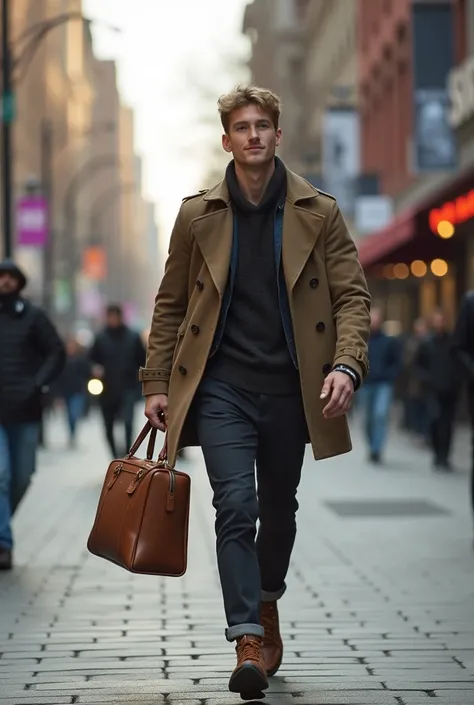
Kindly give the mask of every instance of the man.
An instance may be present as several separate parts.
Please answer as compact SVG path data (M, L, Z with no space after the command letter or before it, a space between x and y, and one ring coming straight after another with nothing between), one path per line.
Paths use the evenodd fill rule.
M12 556L13 542L11 519L26 492L35 469L36 455L42 411L42 397L47 388L61 372L65 359L64 347L53 325L41 309L20 296L27 282L25 275L11 260L4 260L0 265L0 570L10 570L13 564Z
M449 459L450 454L458 393L459 379L458 373L453 355L453 338L447 327L446 318L441 310L434 310L430 322L431 331L419 348L414 364L417 369L417 375L423 386L429 415L431 444L433 453L433 470L451 471Z
M469 291L462 298L458 317L453 337L453 352L455 357L455 361L460 363L467 379L468 400L472 434L472 456L471 479L471 505L474 514L474 291Z
M402 357L403 362L401 374L398 381L404 404L404 427L410 432L415 434L424 445L428 436L428 413L424 391L417 375L417 370L414 364L419 348L428 334L428 327L424 318L417 318L413 326L413 332L404 343Z
M386 440L395 382L401 368L402 358L400 347L396 339L387 335L383 329L383 316L380 308L373 308L371 314L370 335L368 344L370 372L365 382L362 392L362 403L364 408L366 437L369 448L369 461L375 464L380 464Z
M103 418L106 438L112 457L116 458L131 447L133 440L133 421L135 404L137 399L137 371L145 362L145 348L139 334L133 331L124 324L121 306L111 303L106 310L106 324L104 329L95 339L90 354L91 361L97 366L94 373L103 380L104 389L100 397L100 402ZM118 419L123 420L125 428L125 449L117 450L113 427Z
M140 371L146 402L146 416L157 429L168 430L168 460L174 464L179 447L201 445L213 493L216 512L217 556L227 622L226 638L237 643L237 663L228 687L246 698L257 697L280 666L283 650L276 603L285 591L285 580L296 532L297 490L307 441L311 441L315 457L321 459L350 451L351 447L346 418L353 394L367 372L366 340L368 336L370 298L354 245L334 198L318 191L274 157L281 139L279 98L265 89L240 87L219 101L224 150L233 156L223 181L209 191L184 199L172 233L164 276L157 296L148 345L146 368ZM255 463L257 468L258 496L255 484ZM255 543L256 521L261 523Z

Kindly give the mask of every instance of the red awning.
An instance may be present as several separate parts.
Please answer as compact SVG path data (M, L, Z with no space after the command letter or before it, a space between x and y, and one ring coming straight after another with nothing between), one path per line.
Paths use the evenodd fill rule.
M376 264L384 257L402 246L414 238L416 233L415 222L415 217L418 210L410 209L397 216L384 228L371 235L365 236L359 244L359 258L361 263L364 268Z

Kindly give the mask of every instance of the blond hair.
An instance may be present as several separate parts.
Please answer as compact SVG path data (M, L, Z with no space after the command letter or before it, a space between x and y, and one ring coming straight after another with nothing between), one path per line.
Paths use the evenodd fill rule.
M230 116L233 111L249 105L256 105L260 110L269 114L275 129L278 129L281 110L281 102L279 97L269 90L253 86L237 86L233 91L220 97L218 101L218 108L223 128L227 134L230 126Z

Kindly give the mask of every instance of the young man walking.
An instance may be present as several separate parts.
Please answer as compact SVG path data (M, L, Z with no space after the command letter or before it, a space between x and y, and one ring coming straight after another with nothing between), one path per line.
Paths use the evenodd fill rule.
M321 459L350 451L351 447L346 418L352 396L366 374L370 299L354 245L334 198L322 193L285 167L274 153L281 140L279 99L268 90L241 87L219 100L224 150L233 156L222 182L212 189L184 199L172 233L164 276L157 296L148 345L146 367L139 372L146 400L146 415L155 427L168 431L168 460L174 463L178 449L187 445L201 445L213 493L216 513L217 557L227 622L226 638L237 643L237 665L230 679L229 689L251 699L268 687L268 677L278 671L283 653L276 602L285 593L285 581L296 532L297 493L306 443L311 442L315 457ZM257 518L261 525L255 541Z

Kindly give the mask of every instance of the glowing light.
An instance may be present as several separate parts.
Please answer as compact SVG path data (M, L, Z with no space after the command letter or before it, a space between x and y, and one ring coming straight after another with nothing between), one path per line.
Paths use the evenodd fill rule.
M408 278L410 272L409 268L406 264L402 263L401 263L394 265L393 272L395 278L400 279L404 279Z
M88 390L91 395L96 396L100 395L103 391L103 384L101 380L97 379L91 379L88 383Z
M394 274L394 266L389 264L384 267L383 273L385 278L390 279L394 279L395 275Z
M421 278L425 276L427 272L427 266L422 260L416 260L411 263L411 272L413 276Z
M455 230L454 226L449 220L443 220L438 223L437 230L439 236L443 239L447 239L451 238L454 234Z
M448 271L448 264L444 260L440 259L436 259L431 262L430 268L432 273L436 276L441 277L446 275Z

